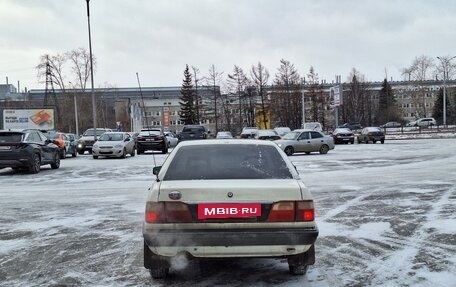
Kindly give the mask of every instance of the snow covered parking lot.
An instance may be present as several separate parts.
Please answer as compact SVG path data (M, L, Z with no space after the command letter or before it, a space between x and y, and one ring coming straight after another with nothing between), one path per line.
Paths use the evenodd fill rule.
M123 159L104 159L94 160L88 155L62 160L60 169L53 170L45 166L38 175L15 173L10 169L0 170L0 286L271 286L454 286L456 276L456 139L419 139L413 140L387 140L384 144L340 145L328 154L298 154L290 157L314 195L320 235L316 244L316 265L312 266L305 277L289 276L286 260L266 259L222 260L203 265L177 261L174 267L177 271L169 279L153 281L142 265L142 238L141 227L147 189L153 179L152 170L154 161L151 153ZM165 155L156 154L157 165L164 161Z

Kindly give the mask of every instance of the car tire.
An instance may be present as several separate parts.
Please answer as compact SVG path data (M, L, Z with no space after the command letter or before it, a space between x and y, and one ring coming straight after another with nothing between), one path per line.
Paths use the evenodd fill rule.
M124 148L120 157L120 158L124 159L126 156L126 148Z
M375 140L373 140L373 144L376 144L377 141Z
M98 156L93 155L93 159L98 159Z
M76 157L77 156L77 152L75 149L72 154L71 153L72 157Z
M58 169L60 166L60 160L61 158L59 152L56 152L54 156L54 161L50 164L52 169Z
M305 152L306 156L307 155L311 154L311 152Z
M79 156L80 155L84 155L84 151L78 151Z
M291 146L287 146L284 150L285 154L288 156L289 156L293 155L294 151L294 148Z
M133 148L131 154L130 152L131 157L134 157L136 152L135 148Z
M39 173L41 165L41 159L39 154L35 153L32 158L31 166L29 168L29 172L33 174L35 174Z
M168 152L168 147L166 147L166 148L162 150L162 154L167 154Z
M289 265L289 270L290 274L295 275L304 275L306 274L308 269L308 265Z
M143 153L143 150L139 149L137 151L138 156L139 155Z
M329 150L329 146L327 145L322 145L319 150L320 154L327 154Z
M384 140L381 140L381 144L384 144Z
M350 144L354 144L354 140L350 142L352 143Z
M63 159L66 157L66 149L62 149L60 153L60 158Z
M146 243L144 241L144 247L143 251L144 257L144 267L148 269L150 274L153 279L159 279L166 278L166 277L169 273L170 266L168 261L167 261L162 257L151 252L148 247Z

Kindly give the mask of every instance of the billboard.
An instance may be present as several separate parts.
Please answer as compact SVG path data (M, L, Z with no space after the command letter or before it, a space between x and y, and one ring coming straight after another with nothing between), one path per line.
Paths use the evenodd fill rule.
M3 128L6 129L30 129L28 128L50 130L55 129L55 114L54 109L3 109Z
M333 107L340 106L342 103L342 90L340 85L337 85L330 88L330 106Z

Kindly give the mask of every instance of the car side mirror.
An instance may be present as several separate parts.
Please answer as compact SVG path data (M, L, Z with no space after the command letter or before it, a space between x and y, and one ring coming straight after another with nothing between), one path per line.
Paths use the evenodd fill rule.
M156 166L154 167L153 168L153 173L154 175L158 175L160 171L162 166Z

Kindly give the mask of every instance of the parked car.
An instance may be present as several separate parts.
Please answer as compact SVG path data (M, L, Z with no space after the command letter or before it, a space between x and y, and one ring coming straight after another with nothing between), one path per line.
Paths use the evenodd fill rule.
M104 132L94 144L92 148L92 155L94 159L98 159L99 156L110 157L114 157L125 158L127 154L130 154L132 157L135 156L135 144L134 140L129 133L125 132Z
M359 135L358 133L357 139L358 143L369 143L370 141L374 143L374 144L378 141L380 141L383 145L385 140L385 136L382 130L378 127L366 127L362 129L362 130Z
M65 143L62 137L57 134L59 134L57 131L53 130L40 130L45 137L50 140L53 141L54 144L58 146L59 150L60 158L63 159L65 158L66 152L65 147Z
M77 153L75 143L74 141L70 141L69 137L64 133L58 132L53 135L52 139L54 139L55 144L59 146L61 159L64 159L68 153L69 154L73 156L71 157L76 157Z
M254 138L257 136L258 132L258 128L254 127L244 127L241 132L240 137L241 138L243 139Z
M168 144L168 148L174 147L176 146L178 142L178 138L171 132L169 131L165 131L164 134L166 136Z
M73 158L77 156L77 138L76 134L70 133L66 133L67 138L68 136L69 143L67 147L67 154L71 154Z
M288 127L275 127L274 129L278 134L281 137L285 135L286 133L291 132L291 129Z
M182 130L178 135L178 141L179 143L183 141L192 140L196 140L207 139L208 137L208 132L205 127L206 126L200 125L185 125L182 129Z
M288 133L281 138L283 139L274 141L285 153L289 156L295 153L304 152L309 155L312 152L320 152L320 154L326 154L327 152L335 147L333 138L322 133L318 131L298 129Z
M264 130L258 130L258 134L254 137L257 139L262 140L276 140L281 139L281 138L276 131L270 129L266 129Z
M90 128L85 131L78 141L77 146L77 152L81 155L82 155L87 151L92 154L92 147L95 141L95 132L93 128ZM108 132L112 132L112 129L104 128L96 128L96 138L98 139L103 133Z
M133 139L135 143L135 149L137 149L137 138L139 134L139 132L129 132L130 135Z
M345 123L341 126L338 127L341 128L347 128L353 131L360 130L363 128L361 124L358 122L347 122L349 123Z
M403 125L399 122L389 122L385 123L386 124L379 126L382 128L398 128L402 126Z
M51 164L50 165L52 169L58 169L60 166L60 152L58 146L53 143L53 140L47 138L43 133L38 130L30 129L31 130L13 131L0 131L0 169L3 168L10 167L14 170L25 170L31 173L38 173L43 165Z
M164 154L168 153L168 142L166 137L163 132L160 128L146 128L142 129L137 137L137 143L136 141L138 155L150 150L155 151L160 151Z
M248 139L227 141L222 139L213 140L191 141L180 143L171 153L162 166L154 167L153 172L157 177L148 191L143 227L144 247L144 267L148 269L153 278L161 278L167 276L174 257L184 254L193 259L200 258L278 257L287 259L290 273L297 275L305 274L309 265L315 264L314 244L319 232L315 220L314 204L312 196L291 162L281 150L273 142Z
M336 128L331 134L331 135L333 138L335 144L347 144L349 143L354 144L355 139L354 134L350 129L346 128Z
M433 118L419 118L421 119L417 119L414 123L414 126L419 127L426 127L433 126L437 125L436 120Z
M230 131L220 131L218 132L217 133L216 138L219 139L232 139L233 137Z

